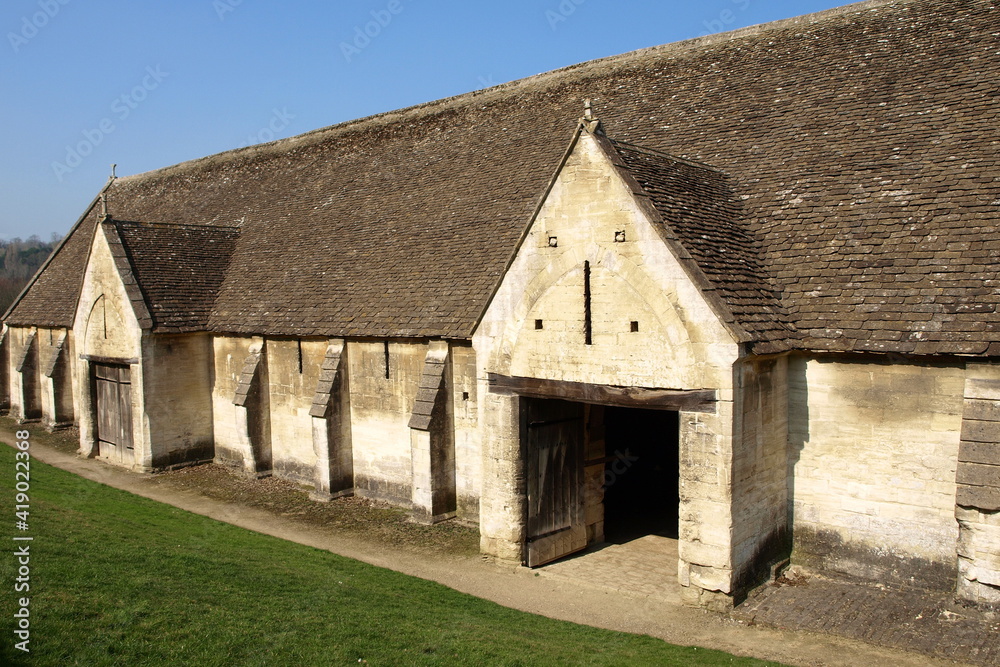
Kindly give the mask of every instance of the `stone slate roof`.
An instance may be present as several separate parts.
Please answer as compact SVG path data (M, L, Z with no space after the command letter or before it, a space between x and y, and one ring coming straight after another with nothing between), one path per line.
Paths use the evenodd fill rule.
M698 275L691 276L697 281L702 277L703 290L716 292L719 302L716 307L739 333L742 340L756 342L757 352L774 352L784 350L788 341L795 337L795 332L760 262L761 249L749 231L728 176L713 168L622 142L612 140L604 142L618 158L618 163L638 186L637 194L647 197L661 220L667 241L675 246L675 251Z
M60 243L35 275L33 281L7 311L4 322L10 326L72 327L83 278L83 272L89 256L91 242L97 222L97 217L93 211L98 200L96 198Z
M134 276L152 321L152 328L157 331L174 332L207 331L212 310L239 236L239 228L197 225L155 224L113 221Z
M237 226L242 231L208 325L216 331L298 336L470 336L571 136L585 99L590 97L608 135L620 142L710 165L732 190L717 218L692 219L672 230L746 333L763 345L846 352L1000 355L1000 150L999 50L995 0L873 0L840 9L595 61L474 93L319 130L299 137L213 156L117 181L109 188L109 210L118 220ZM73 300L66 291L82 266L75 236L93 233L85 220L11 314L7 323L71 322ZM623 151L641 177L640 152ZM656 177L650 172L647 183L656 204ZM656 206L670 208L664 194Z

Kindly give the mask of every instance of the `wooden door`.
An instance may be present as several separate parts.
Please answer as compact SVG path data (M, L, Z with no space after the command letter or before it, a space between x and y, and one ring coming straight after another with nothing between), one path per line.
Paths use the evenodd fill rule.
M134 463L134 453L132 433L132 420L130 370L128 366L122 366L106 364L94 364L95 404L98 443L100 455L120 463L129 464Z
M526 410L524 427L527 444L527 565L534 567L555 560L586 547L586 529L584 515L582 484L583 478L584 404L548 399L522 399Z

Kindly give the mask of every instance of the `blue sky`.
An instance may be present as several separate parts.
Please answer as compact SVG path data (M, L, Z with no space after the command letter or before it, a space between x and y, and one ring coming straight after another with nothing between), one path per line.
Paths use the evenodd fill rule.
M348 120L458 94L596 58L822 10L845 4L844 0L709 0L696 3L661 0L509 0L502 2L403 0L301 1L227 0L176 0L170 3L135 0L5 0L0 11L0 63L2 136L0 146L0 238L63 235L106 181L114 162L119 175L134 174L253 143L291 136Z

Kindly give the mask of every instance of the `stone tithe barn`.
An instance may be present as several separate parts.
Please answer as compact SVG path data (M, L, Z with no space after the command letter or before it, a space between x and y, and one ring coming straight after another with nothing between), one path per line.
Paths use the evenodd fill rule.
M994 0L876 0L822 13L636 52L108 182L4 319L0 399L18 419L80 428L80 454L144 471L212 460L255 475L270 474L309 486L318 500L351 493L407 507L420 522L455 519L478 526L483 553L535 566L612 537L657 533L677 538L677 556L662 556L691 603L730 606L782 560L874 579L949 590L978 603L1000 604L1000 8Z

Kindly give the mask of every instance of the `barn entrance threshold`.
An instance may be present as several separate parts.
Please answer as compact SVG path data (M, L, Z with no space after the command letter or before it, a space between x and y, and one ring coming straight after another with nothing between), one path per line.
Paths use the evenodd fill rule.
M618 544L603 543L595 545L580 553L535 569L542 576L573 581L628 594L680 603L680 587L677 576L678 540L656 535L647 535L636 539Z

